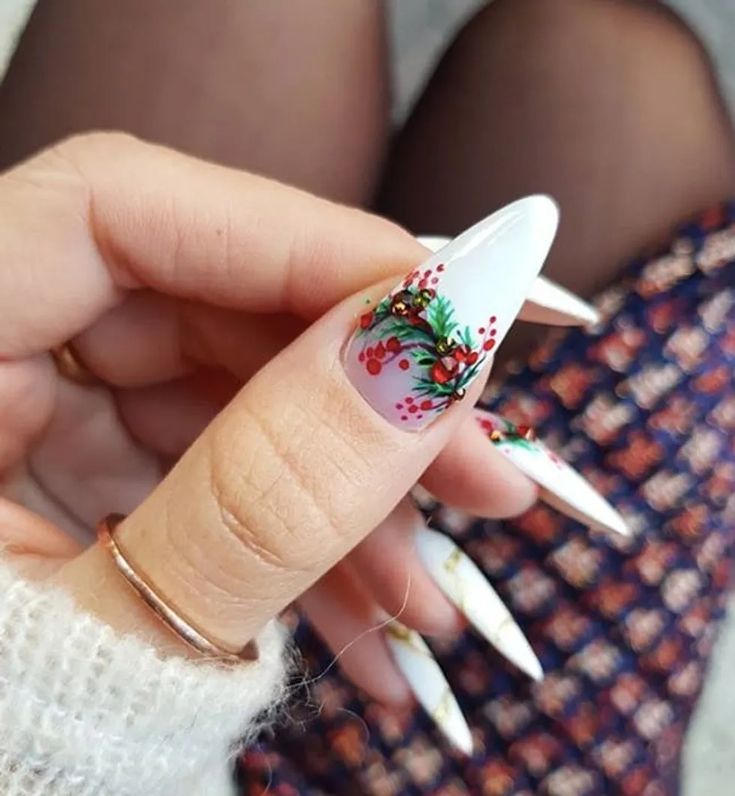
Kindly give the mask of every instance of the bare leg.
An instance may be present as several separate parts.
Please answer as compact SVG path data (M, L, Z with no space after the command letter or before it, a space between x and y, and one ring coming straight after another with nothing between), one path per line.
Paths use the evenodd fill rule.
M731 194L735 185L735 160L731 130L714 85L709 65L696 39L680 22L661 7L632 0L496 0L469 23L444 58L396 146L384 186L380 209L417 232L454 233L494 208L524 193L546 192L559 199L563 219L547 272L582 294L591 293L609 281L626 258L656 244L679 220Z
M6 166L46 144L74 132L105 128L122 129L214 160L264 173L329 197L358 204L370 200L388 129L383 20L380 4L370 0L129 0L40 0L0 92L0 166Z

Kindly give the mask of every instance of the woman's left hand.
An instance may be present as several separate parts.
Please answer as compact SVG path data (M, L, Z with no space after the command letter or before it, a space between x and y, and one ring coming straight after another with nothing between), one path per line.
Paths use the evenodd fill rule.
M222 168L114 133L70 138L0 177L0 427L0 531L7 553L32 577L47 577L77 554L100 518L111 511L130 512L150 493L173 463L250 377L318 316L358 288L410 271L427 253L408 234L381 218L336 205L252 175ZM418 631L440 633L459 627L459 615L422 568L410 541L421 518L407 501L381 525L377 544L365 544L352 554L359 566L340 565L311 590L304 604L320 631L336 652L373 622L362 594ZM424 475L437 497L457 507L490 516L518 514L535 499L535 488L468 424L466 431L457 435ZM377 668L358 647L344 654L342 664L355 680L381 699L403 701L408 693L402 681ZM68 343L96 382L88 387L59 377L49 351ZM335 595L346 608L337 614L322 609ZM356 590L354 611L344 590ZM386 559L385 545L395 553Z

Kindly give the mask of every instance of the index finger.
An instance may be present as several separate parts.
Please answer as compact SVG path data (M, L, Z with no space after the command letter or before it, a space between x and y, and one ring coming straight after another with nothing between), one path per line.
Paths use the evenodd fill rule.
M265 178L208 163L122 134L94 134L71 138L8 171L0 179L0 247L5 255L0 277L0 356L20 356L64 342L122 299L127 291L145 287L183 299L256 312L288 311L311 320L359 288L405 270L423 258L426 250L399 227L381 218L324 200Z

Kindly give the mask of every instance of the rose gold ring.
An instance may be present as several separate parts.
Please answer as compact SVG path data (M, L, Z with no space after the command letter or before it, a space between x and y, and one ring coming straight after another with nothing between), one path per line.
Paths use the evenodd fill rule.
M256 642L250 642L241 649L230 649L212 640L200 629L191 624L165 597L160 594L145 576L136 569L120 546L114 536L115 529L125 517L119 514L111 514L102 520L97 527L98 540L109 552L114 563L129 585L166 626L188 646L203 655L230 662L254 661L259 657Z
M73 382L83 385L90 385L99 383L100 381L80 360L73 348L71 343L67 342L50 350L58 371L63 377Z

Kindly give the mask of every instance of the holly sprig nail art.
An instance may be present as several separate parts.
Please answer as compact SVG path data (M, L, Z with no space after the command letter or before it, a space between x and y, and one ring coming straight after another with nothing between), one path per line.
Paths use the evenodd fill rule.
M495 416L491 418L486 414L477 417L478 422L490 441L497 446L504 445L525 449L531 452L547 456L555 464L561 467L562 461L558 455L541 443L538 439L535 430L529 425L517 425L506 419Z
M379 376L385 367L397 360L398 369L411 372L411 389L395 406L401 421L421 420L425 413L439 412L450 404L463 398L467 387L482 367L489 353L496 345L496 315L488 315L487 324L474 330L467 326L462 327L456 319L455 309L451 300L436 290L445 264L438 264L435 269L416 270L409 274L400 286L360 318L357 338L362 340L358 360L371 376Z

